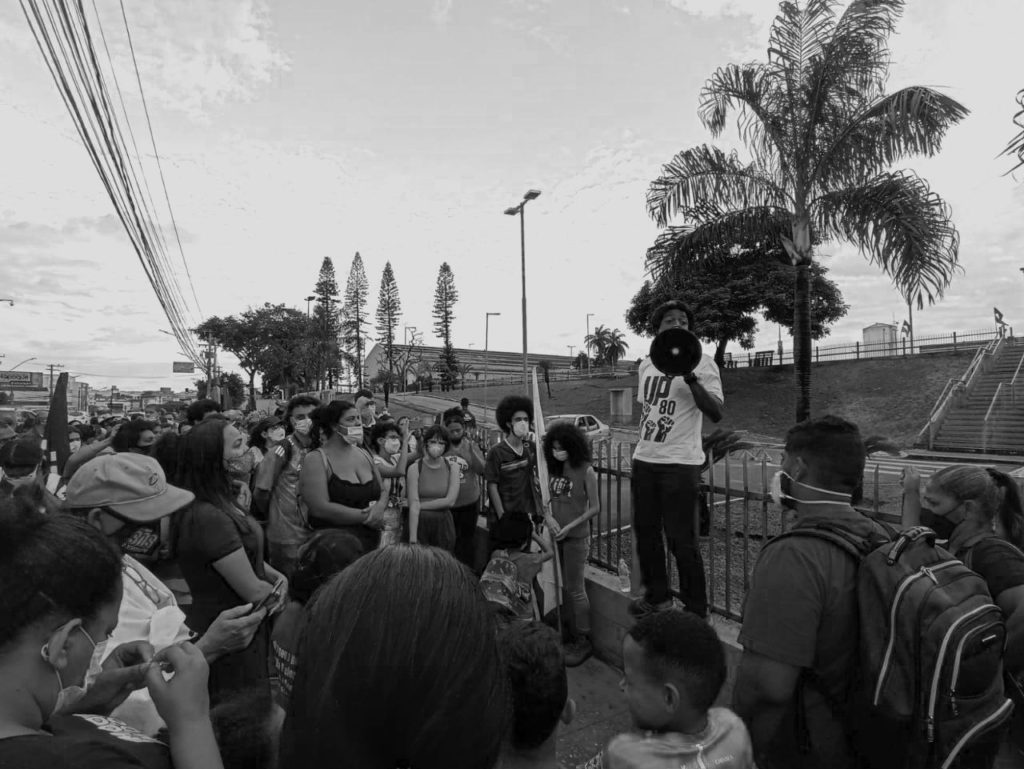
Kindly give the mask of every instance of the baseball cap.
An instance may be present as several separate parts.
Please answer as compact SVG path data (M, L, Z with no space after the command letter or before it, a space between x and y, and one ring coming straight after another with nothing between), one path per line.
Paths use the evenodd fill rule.
M130 453L118 453L99 456L83 465L73 476L67 487L67 506L73 508L91 508L104 507L137 523L150 523L179 510L194 501L194 496L190 491L168 484L160 464L152 457Z

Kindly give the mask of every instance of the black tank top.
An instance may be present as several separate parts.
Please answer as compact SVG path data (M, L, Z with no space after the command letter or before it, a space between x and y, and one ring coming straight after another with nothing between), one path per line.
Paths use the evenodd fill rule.
M381 487L375 476L365 483L358 483L339 478L335 473L325 452L320 452L328 475L327 488L329 501L357 509L363 509L380 499ZM362 542L366 551L375 549L379 543L380 531L361 524L335 525L311 516L310 523L313 529L333 528L350 532ZM364 450L359 450L360 455L367 459L373 469L372 461Z

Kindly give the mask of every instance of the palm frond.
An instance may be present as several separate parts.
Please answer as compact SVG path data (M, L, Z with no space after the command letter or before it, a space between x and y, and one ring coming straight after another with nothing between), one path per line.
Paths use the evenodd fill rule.
M737 124L741 137L761 166L773 170L775 177L780 177L779 159L785 157L786 133L783 117L785 113L782 92L764 64L756 63L742 65L730 64L717 70L707 81L701 91L698 115L704 125L717 137L724 130L729 111L738 111Z
M682 271L691 264L758 247L764 244L777 247L780 236L792 233L791 213L782 207L764 206L725 211L706 203L697 208L687 209L682 212L691 225L666 227L646 253L646 269L656 281L674 272Z
M839 185L858 184L906 157L913 155L931 156L937 153L948 130L970 113L968 109L953 99L933 89L920 86L912 86L878 98L850 120L821 153L812 171L812 182L827 190Z
M1021 130L1009 143L1002 153L1004 155L1011 156L1016 155L1018 160L1017 164L1005 173L1009 174L1024 166L1024 89L1017 93L1017 103L1021 106L1021 110L1014 116L1014 122Z
M835 26L837 1L833 0L808 0L802 8L797 2L786 0L780 4L779 12L770 29L768 56L770 62L784 72L792 76L795 85L803 80L804 69L816 58L820 58Z
M816 200L813 223L825 236L844 239L857 245L868 259L889 275L900 292L910 301L916 301L918 307L923 309L925 297L931 303L941 296L959 267L958 260L959 235L951 219L951 210L942 198L932 192L924 180L910 172L881 174L862 185L827 194Z
M650 184L647 195L648 212L660 227L665 227L671 219L684 209L691 209L705 202L727 209L740 209L749 207L784 205L787 198L785 192L763 173L755 163L744 164L735 152L728 154L715 147L703 145L680 152L662 168L662 174Z
M842 115L851 115L860 112L863 104L870 102L882 93L888 70L889 60L888 40L903 9L904 0L855 0L847 8L837 22L830 40L823 48L822 56L813 63L806 82L808 113L804 146L809 148L815 145L820 128L830 125L845 125Z

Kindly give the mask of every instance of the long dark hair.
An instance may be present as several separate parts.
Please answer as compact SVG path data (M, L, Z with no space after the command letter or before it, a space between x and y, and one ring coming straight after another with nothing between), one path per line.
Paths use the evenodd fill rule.
M953 465L941 468L932 475L927 483L960 502L975 500L987 521L998 520L1006 535L1007 540L1019 548L1024 549L1024 510L1019 490L1013 478L1000 471L975 465Z
M206 502L220 506L231 501L234 497L230 477L224 463L224 430L231 424L223 419L205 419L180 438L177 485L192 491L198 501Z
M495 620L472 574L447 552L431 547L397 545L368 553L326 584L307 606L308 622L289 710L281 737L280 769L301 769L322 764L326 756L337 766L430 769L480 769L495 765L509 719L507 678L497 649Z
M553 455L553 447L556 442L569 454L564 464L575 469L583 467L592 460L591 451L584 434L578 427L564 420L554 421L547 429L543 441L543 452L549 471L553 474L560 474L563 470L563 463L555 459Z
M310 416L312 421L311 440L312 448L317 449L324 445L334 433L337 424L346 412L356 408L352 402L344 400L335 400L314 409Z

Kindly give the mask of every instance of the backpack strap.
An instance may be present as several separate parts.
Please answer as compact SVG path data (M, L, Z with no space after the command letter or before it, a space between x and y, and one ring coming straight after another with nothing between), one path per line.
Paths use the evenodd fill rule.
M797 527L774 537L764 547L782 540L795 537L816 539L829 542L847 553L859 563L874 547L874 543L856 536L845 530L821 524L811 526Z

